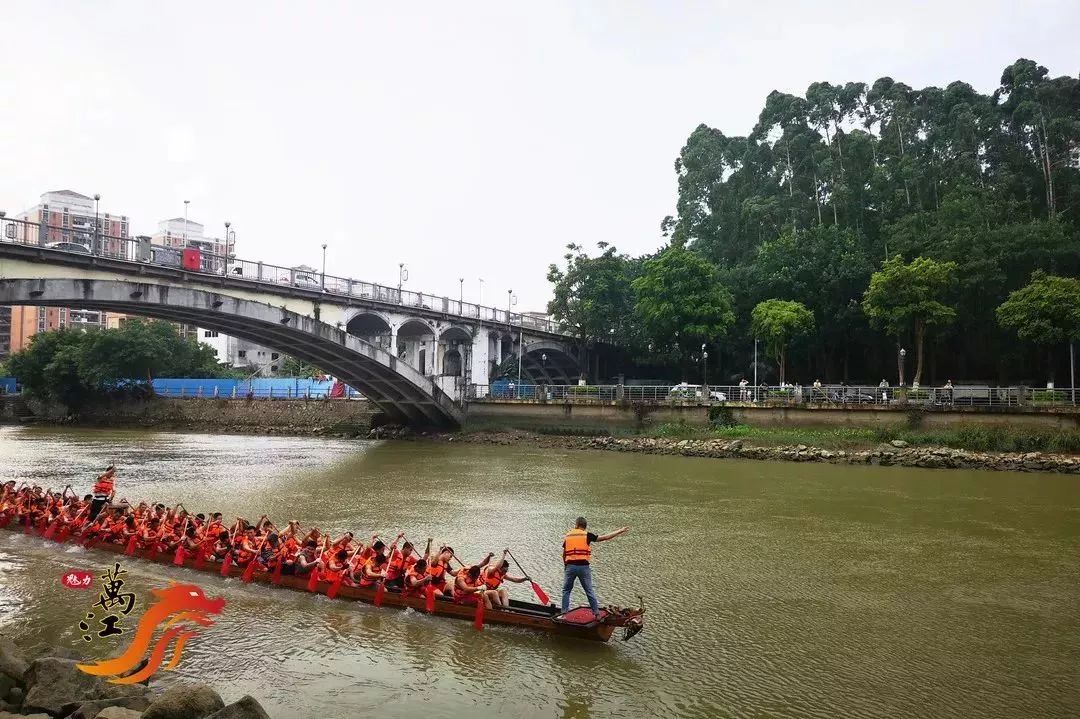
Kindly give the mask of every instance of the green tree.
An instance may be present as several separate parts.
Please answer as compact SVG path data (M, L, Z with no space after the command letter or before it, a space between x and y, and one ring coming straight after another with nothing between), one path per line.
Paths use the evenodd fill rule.
M182 339L171 324L166 322L130 320L116 329L86 331L67 329L35 334L27 348L8 357L7 367L30 395L49 401L55 401L75 411L88 403L101 400L115 393L133 393L145 391L145 383L156 377L229 377L230 369L218 363L214 351L192 339Z
M633 293L631 285L641 263L617 252L616 247L600 241L601 255L591 258L576 244L567 244L566 269L561 269L553 264L549 267L547 279L554 284L553 298L549 303L547 311L569 331L585 342L608 341L613 330L625 342L636 337L636 328L633 319Z
M729 292L718 282L716 269L705 259L679 245L671 245L657 257L645 262L641 274L632 284L636 299L635 308L645 335L658 352L671 346L682 363L702 344L711 344L725 335L735 320Z
M1018 290L1013 291L996 310L998 321L1003 327L1014 331L1021 340L1049 348L1053 346L1073 342L1080 337L1080 279L1055 276L1038 271L1033 274L1029 284ZM1050 362L1051 380L1053 364Z
M296 358L291 355L285 355L278 366L279 368L275 375L280 377L301 378L306 378L310 379L319 376L323 376L327 374L315 365L300 359Z
M956 282L956 264L952 262L940 262L920 256L906 265L900 256L896 255L885 262L880 271L873 273L863 299L863 310L873 323L899 338L912 330L916 351L916 369L913 382L920 382L924 365L924 348L927 329L950 324L955 318L957 311L947 303L949 293Z
M752 312L752 330L755 336L764 340L767 350L777 362L780 382L785 383L786 356L787 346L793 338L811 333L815 327L814 317L808 308L800 302L787 300L769 299L759 303Z

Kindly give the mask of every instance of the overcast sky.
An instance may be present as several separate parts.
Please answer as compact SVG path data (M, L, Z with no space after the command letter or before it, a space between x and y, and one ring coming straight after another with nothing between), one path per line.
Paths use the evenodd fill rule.
M676 180L672 164L688 134L702 121L731 135L748 132L771 89L802 93L812 81L871 81L885 74L916 87L962 79L987 92L996 86L1003 68L1021 55L1037 60L1056 74L1076 74L1080 60L1080 2L969 1L965 2L557 2L385 3L363 2L5 2L0 20L0 209L18 213L52 188L102 194L102 209L131 216L133 233L150 233L161 219L182 215L184 199L191 199L190 217L218 236L225 219L234 222L240 257L319 266L322 242L329 243L329 272L394 285L399 261L408 264L411 289L456 296L463 276L466 298L476 301L482 277L485 304L505 305L508 288L520 296L519 310L542 309L550 295L545 267L562 259L565 243L608 241L635 255L661 245L660 220L674 211Z

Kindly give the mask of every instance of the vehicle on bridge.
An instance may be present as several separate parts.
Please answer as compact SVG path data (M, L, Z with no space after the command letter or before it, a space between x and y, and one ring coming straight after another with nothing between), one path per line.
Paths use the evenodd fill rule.
M673 401L684 400L701 400L705 398L705 390L701 385L697 385L684 383L672 387L668 393L668 399ZM708 396L708 400L723 402L727 401L726 393L710 389Z
M91 248L84 244L67 241L63 241L59 242L55 242L47 245L50 249L54 249L81 254L91 254Z
M318 279L319 273L313 268L308 267L304 265L300 265L291 269L289 276L285 276L280 280L285 284L290 284L295 287L307 289L322 290L322 285Z

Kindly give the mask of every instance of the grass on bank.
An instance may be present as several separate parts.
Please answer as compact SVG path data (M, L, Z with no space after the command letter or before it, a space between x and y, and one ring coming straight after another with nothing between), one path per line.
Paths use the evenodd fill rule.
M738 424L702 426L679 423L648 425L640 429L561 425L509 427L503 422L484 425L471 424L468 432L496 432L511 429L551 436L596 437L604 436L682 439L743 439L748 445L771 446L803 444L820 448L839 450L867 449L894 440L902 440L913 446L938 446L975 451L1002 452L1044 452L1080 454L1080 429L1054 430L967 425L930 429L903 427L856 428L852 427L758 427Z
M900 427L852 428L755 427L744 425L702 427L672 423L645 430L642 436L688 439L742 439L752 444L767 446L802 444L829 449L860 449L895 440L901 440L916 446L939 446L976 451L1080 453L1080 430L1043 430L959 425L955 427L934 429L915 429Z

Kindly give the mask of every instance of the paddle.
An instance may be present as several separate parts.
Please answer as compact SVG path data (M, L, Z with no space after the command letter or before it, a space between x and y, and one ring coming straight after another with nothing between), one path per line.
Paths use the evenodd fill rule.
M474 620L474 626L476 630L481 631L484 625L485 597L486 592L482 591L479 587L477 590L477 605Z
M425 589L425 609L427 613L432 614L435 610L435 588L429 581ZM430 580L429 577L424 579Z
M73 532L76 524L89 510L89 506L87 506L77 514L75 518L65 524L58 537L57 540L61 544L67 541L67 540Z
M61 504L61 509L48 525L48 527L43 534L43 538L50 539L54 536L59 522L63 515L63 508ZM57 504L61 503L67 492L70 488L70 485L66 485L63 489L59 499L57 500Z
M550 600L548 596L537 583L530 578L528 574L521 566L512 553L508 549L507 553L511 558L519 569L529 582L533 591L540 603L545 605L549 604Z
M363 547L363 543L361 542L345 564L343 568L331 584L327 591L327 597L331 599L336 598L341 586L346 571L349 571L353 561Z
M234 527L233 531L230 532L225 556L222 562L222 566L220 572L220 576L225 577L229 576L232 559L232 555L233 541L235 532L239 527L239 517L238 520Z
M241 578L244 583L251 583L254 577L254 573L257 566L257 559L263 548L269 536L268 532L262 539L257 549L246 566Z
M314 592L317 590L319 567L321 560L317 555L316 561L310 571L310 575L306 588L308 592ZM329 535L324 540L324 553L328 551L330 547Z
M39 535L44 535L46 528L46 524L48 520L49 514L54 502L52 490L48 490L47 493L48 499L45 510L38 524L37 530Z
M380 581L376 590L373 603L377 607L381 606L386 589L385 586L387 579L385 575L388 574L394 554L397 550L396 544L392 546L388 556L386 568L384 571L384 577L380 579ZM401 569L404 570L404 561Z
M174 566L183 566L186 559L184 544L186 540L186 528L189 521L185 518L179 534L179 539L173 561Z
M271 578L271 583L274 585L280 585L282 577L282 568L284 560L284 543L279 548L277 560L274 571Z

